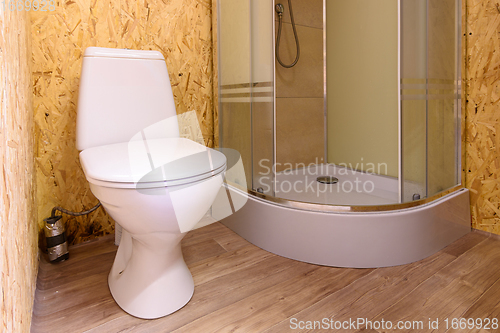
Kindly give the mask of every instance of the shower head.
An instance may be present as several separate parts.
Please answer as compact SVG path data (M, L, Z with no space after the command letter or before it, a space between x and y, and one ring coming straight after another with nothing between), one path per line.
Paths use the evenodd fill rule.
M281 16L282 16L284 11L284 7L281 3L277 3L279 4L276 4L275 9L278 15Z

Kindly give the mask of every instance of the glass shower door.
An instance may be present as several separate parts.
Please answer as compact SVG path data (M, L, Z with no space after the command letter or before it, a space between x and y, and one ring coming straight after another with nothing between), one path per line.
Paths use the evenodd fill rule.
M258 192L274 196L274 174L273 170L274 160L274 68L273 29L274 9L272 0L252 0L251 3L251 58L252 90L251 94L252 98L252 152L253 156L252 175L253 180L252 188Z
M427 160L427 185L428 197L452 187L460 183L460 118L461 102L460 89L461 85L460 60L461 47L460 43L461 39L461 2L456 0L428 0L428 31L427 92L428 114L427 118L428 128L427 139L428 143Z
M401 0L401 60L400 64L401 78L401 126L402 154L401 158L402 188L402 201L406 202L432 196L460 183L460 86L461 82L460 77L460 2L456 0Z
M220 147L234 149L240 153L245 171L246 184L251 184L252 155L251 128L251 39L251 23L250 0L219 0L218 7L219 73L219 126L220 134L219 143ZM241 180L233 180L240 185L245 183Z
M218 12L219 81L219 115L220 147L235 149L241 154L245 171L247 188L266 194L273 195L273 176L272 167L274 163L274 64L273 41L273 0L218 0Z

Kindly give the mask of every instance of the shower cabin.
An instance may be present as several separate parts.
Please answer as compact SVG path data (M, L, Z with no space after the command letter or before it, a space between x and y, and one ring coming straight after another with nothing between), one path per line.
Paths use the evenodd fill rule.
M318 264L345 267L378 267L409 263L429 256L470 231L469 193L462 185L461 19L461 1L454 0L218 0L216 6L218 96L216 145L239 151L245 168L246 180L227 179L233 200L245 195L249 196L246 206L221 222L260 248L286 257Z

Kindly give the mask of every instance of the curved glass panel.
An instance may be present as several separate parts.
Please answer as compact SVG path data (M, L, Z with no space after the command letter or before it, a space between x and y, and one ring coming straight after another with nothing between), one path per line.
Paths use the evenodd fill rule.
M263 193L273 195L274 174L270 171L274 163L274 64L273 41L273 0L218 0L218 43L219 93L219 109L220 147L236 149L241 154L249 187L257 189Z
M460 71L460 37L461 25L460 2L453 0L401 0L401 90L402 158L402 198L404 202L412 201L416 197L429 197L460 183L460 88L461 84Z
M242 154L250 193L263 194L263 198L274 201L302 202L322 205L387 207L401 203L422 202L460 183L460 2L456 0L373 0L327 0L321 1L291 0L292 8L283 0L218 0L219 97L220 146L238 150ZM275 52L279 52L282 63L289 64L296 58L297 40L300 46L300 56L296 65L288 69L275 61ZM280 2L283 12L281 19L274 7ZM281 28L280 40L277 45L276 34ZM294 18L292 23L290 8Z

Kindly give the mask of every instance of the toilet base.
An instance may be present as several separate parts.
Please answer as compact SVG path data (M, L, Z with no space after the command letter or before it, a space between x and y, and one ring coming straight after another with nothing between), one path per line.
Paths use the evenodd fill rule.
M165 316L178 310L188 303L194 292L194 284L192 276L182 256L180 242L184 234L161 233L132 235L123 228L121 241L110 273L108 277L108 282L111 293L117 304L125 311L133 316L145 319L152 319Z

